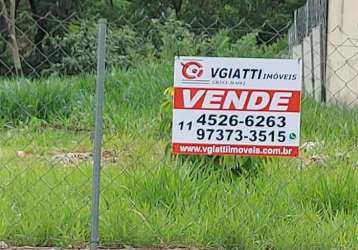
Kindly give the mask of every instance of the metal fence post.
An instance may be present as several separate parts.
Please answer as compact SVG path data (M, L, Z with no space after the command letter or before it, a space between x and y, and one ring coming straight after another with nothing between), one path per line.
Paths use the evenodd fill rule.
M96 109L95 132L94 143L93 166L93 173L92 196L92 202L91 225L91 234L90 249L93 250L97 249L99 238L98 232L99 212L100 184L101 153L102 142L103 132L103 109L104 91L105 71L106 49L106 37L107 21L104 19L99 19L99 25L97 51L97 71L96 94Z
M327 94L326 90L327 86L327 67L328 35L328 18L329 2L326 0L321 0L319 5L320 9L320 13L319 17L320 21L320 56L321 54L320 61L321 85L321 102L327 102Z
M297 24L297 10L295 10L294 13L294 39L295 43L299 43L296 41L298 41L298 37Z
M313 31L310 34L310 44L311 62L311 77L312 91L312 95L315 100L316 98L315 74L315 67L314 48Z
M307 27L307 35L309 35L310 39L310 44L311 64L311 80L312 92L312 96L315 100L316 98L316 92L315 87L316 89L315 82L315 70L314 45L313 32L314 34L314 25L312 21L313 19L312 14L309 10L310 4L312 7L314 3L310 0L308 0L307 3Z

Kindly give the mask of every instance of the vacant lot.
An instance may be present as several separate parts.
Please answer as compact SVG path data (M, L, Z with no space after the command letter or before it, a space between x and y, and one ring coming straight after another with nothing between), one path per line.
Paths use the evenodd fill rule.
M302 109L302 153L299 159L254 159L241 171L233 171L228 159L223 166L209 159L203 164L200 158L172 157L168 151L170 132L167 125L171 115L160 105L165 99L163 90L172 83L171 61L167 63L153 63L132 70L111 72L106 83L105 131L103 160L100 233L101 241L104 245L165 246L232 247L242 249L357 249L358 245L358 117L357 111L322 106L304 98ZM91 196L91 162L94 95L94 76L83 76L74 78L39 80L28 82L3 81L0 85L1 114L0 149L0 239L11 245L32 245L74 247L82 247L89 239ZM237 160L232 159L232 166L237 166Z

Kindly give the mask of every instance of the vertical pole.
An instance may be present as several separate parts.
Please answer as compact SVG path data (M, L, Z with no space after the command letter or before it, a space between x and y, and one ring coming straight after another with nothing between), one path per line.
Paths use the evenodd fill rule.
M301 52L302 68L302 76L303 74L302 81L302 91L305 96L306 93L305 76L305 61L304 57L305 59L304 52L304 39L301 43Z
M297 8L294 12L294 39L295 43L298 43L298 39L297 28Z
M312 15L310 15L312 12L309 7L311 7L312 8L314 3L310 0L308 0L306 4L307 24L307 35L311 36L310 37L310 44L311 64L311 80L312 92L312 96L315 100L316 97L315 92L316 94L315 87L315 72L314 53L314 47L313 32L313 28L314 26L312 21L313 19Z
M301 26L300 24L300 30L297 30L297 34L299 40L301 44L301 51L302 69L302 76L303 74L302 81L302 91L304 95L306 91L305 78L305 50L304 52L305 32L302 24ZM305 21L305 20L300 19L301 24ZM303 15L301 13L301 18L302 18ZM296 20L297 18L297 13L296 15ZM299 35L298 33L299 31L300 33ZM298 21L297 19L296 24Z
M302 21L304 25L305 23L305 30L301 32L303 33L302 40L301 50L302 52L302 60L303 70L302 68L303 78L302 82L303 86L303 93L305 94L307 90L308 83L305 78L306 77L305 72L305 65L306 67L305 60L305 55L306 57L305 50L305 41L309 31L308 30L308 22L309 24L308 15L308 1L307 1L304 7L306 9L302 9L302 17L301 23ZM308 68L311 65L307 65ZM306 85L307 83L307 87ZM307 94L309 94L308 92ZM308 46L307 47L308 49Z
M328 18L329 2L326 0L321 0L320 3L320 9L321 9L319 17L320 19L320 53L321 57L320 57L321 84L321 102L326 102L327 100L326 92L327 84L327 55L328 47L327 49L328 39Z
M305 12L306 16L305 20L306 24L306 36L308 36L310 27L309 11L309 5L310 1L308 0L306 3L305 7L306 9L306 14Z
M92 196L92 203L91 226L91 233L90 250L96 250L98 245L99 237L98 233L99 211L100 185L101 152L103 131L103 107L104 93L105 71L106 47L106 33L107 25L105 19L99 19L99 26L97 50L97 71L96 94L96 109L95 132L94 143L93 166L93 173Z
M293 29L289 29L288 32L288 54L289 58L293 59L292 47L292 43L291 39L292 41L291 37L292 33L291 30Z
M312 95L314 99L316 99L315 82L315 70L314 53L314 47L313 34L313 30L310 34L310 39L311 55L311 75L312 91Z
M298 11L297 8L294 12L294 18L295 36L295 42L296 40L297 44L301 44L301 58L300 58L302 61L302 91L304 95L305 93L305 82L304 57L304 33L303 35L301 34L305 32L302 32L301 25L299 30L298 27ZM301 21L302 23L302 20Z

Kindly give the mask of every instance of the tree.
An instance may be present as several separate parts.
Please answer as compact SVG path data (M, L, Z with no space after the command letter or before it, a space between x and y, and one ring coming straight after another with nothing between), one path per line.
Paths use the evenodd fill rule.
M9 0L7 5L4 0L0 0L0 3L1 13L3 17L7 31L9 40L7 42L11 52L15 69L16 75L18 76L22 76L23 74L22 68L19 51L18 45L16 37L16 20L15 16L16 12L16 4L15 0Z
M113 8L114 4L113 5L113 0L105 0L105 2L108 6Z

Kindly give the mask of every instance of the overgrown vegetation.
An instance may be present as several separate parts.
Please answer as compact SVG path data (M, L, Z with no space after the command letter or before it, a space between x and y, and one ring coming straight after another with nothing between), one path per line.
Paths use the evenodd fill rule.
M232 56L237 57L286 57L286 39L282 35L267 43L263 32L271 26L262 26L262 20L283 24L287 22L289 9L282 12L283 16L275 14L274 6L296 7L301 1L247 1L246 6L240 1L164 1L159 7L150 1L98 1L91 5L86 1L62 1L81 10L80 20L71 22L47 43L43 43L45 49L57 48L65 52L62 56L53 58L56 63L44 65L41 71L46 77L29 80L0 79L0 239L12 245L84 247L89 240L91 193L91 159L83 158L73 162L66 156L92 152L92 133L94 125L95 78L93 74L84 74L95 67L95 48L96 26L95 19L84 19L90 12L94 16L99 13L111 20L108 41L108 71L105 96L104 131L100 233L101 241L105 246L194 246L233 249L358 249L358 136L358 111L320 104L306 97L302 101L302 153L298 159L174 156L170 154L171 94L174 55ZM219 25L208 31L198 28L202 24L207 25L219 18L226 21L224 27ZM250 30L240 30L240 35L231 28L244 19ZM116 19L119 10L126 10L122 18ZM199 12L201 19L190 23ZM252 19L252 13L264 13Z
M0 58L1 62L0 75L12 76L21 71L27 76L36 77L54 75L78 74L84 72L93 72L95 68L95 63L97 24L99 17L106 17L109 22L109 48L110 66L127 68L133 66L136 61L149 57L163 57L162 49L167 45L163 43L163 36L173 36L180 46L176 45L178 53L186 50L188 45L197 44L196 50L201 54L217 51L215 47L208 47L210 41L215 39L219 47L222 41L218 40L217 34L225 33L226 38L234 42L249 34L255 34L255 43L269 45L279 40L286 34L292 11L301 4L304 0L286 1L208 1L204 0L194 1L171 0L167 1L96 1L91 0L79 1L62 1L58 2L44 1L31 1L19 0L16 9L17 40L11 42L5 15L0 10ZM16 71L13 60L15 52L20 56ZM13 42L18 44L18 51L11 50Z
M229 56L244 57L272 57L285 56L286 39L282 39L271 45L256 45L255 33L249 34L235 41L229 38L228 31L224 30L209 38L195 36L186 29L181 22L171 20L161 26L157 44L161 57L157 58L153 55L140 53L140 43L128 51L123 52L126 56L121 58L115 57L116 53L111 51L122 48L115 42L121 42L120 38L109 42L108 55L108 65L126 65L125 61L136 63L129 67L113 67L109 77L107 98L110 103L109 107L123 106L144 105L150 110L155 109L161 105L166 108L161 112L163 126L166 127L165 133L169 134L168 125L170 121L171 107L167 105L172 101L163 95L164 90L172 85L172 65L174 56L179 52L183 55ZM34 118L50 123L57 122L58 119L86 116L79 125L77 120L76 125L85 126L90 123L90 115L94 105L93 100L94 87L88 76L83 75L70 78L56 77L55 75L49 78L41 79L12 81L4 79L0 87L0 100L3 105L0 106L0 119L3 123L16 125L20 123L28 122ZM69 74L73 71L79 72L95 65L95 61L91 61L84 52L86 41L82 46L82 41L90 36L83 31L83 37L81 31L72 39L63 41L64 43L71 44L69 54L71 55L61 67ZM138 82L142 87L133 85L133 81ZM83 26L90 33L90 28ZM124 31L120 36L127 36ZM129 42L133 38L126 38ZM93 31L92 38L96 37ZM179 35L182 39L178 40Z
M187 245L247 249L323 249L338 248L353 249L358 246L357 229L358 204L357 187L357 155L358 113L354 111L345 111L336 107L326 107L305 98L302 107L302 144L313 143L313 148L303 148L300 159L263 159L255 162L256 171L251 163L243 173L233 173L231 158L200 162L199 158L173 157L166 151L171 132L159 126L163 115L169 119L170 111L161 110L160 104L167 98L162 92L172 83L172 58L167 60L156 60L141 63L134 68L113 70L109 73L106 85L105 116L105 136L104 151L117 153L118 160L113 162L104 161L102 180L101 223L101 241L107 245ZM20 245L34 245L83 246L89 239L91 161L84 161L76 165L66 165L53 159L58 153L75 152L92 152L90 134L93 127L94 86L95 78L91 76L80 76L23 82L5 81L1 84L1 104L0 176L1 180L0 238L11 244ZM234 55L241 56L241 51L237 50Z

